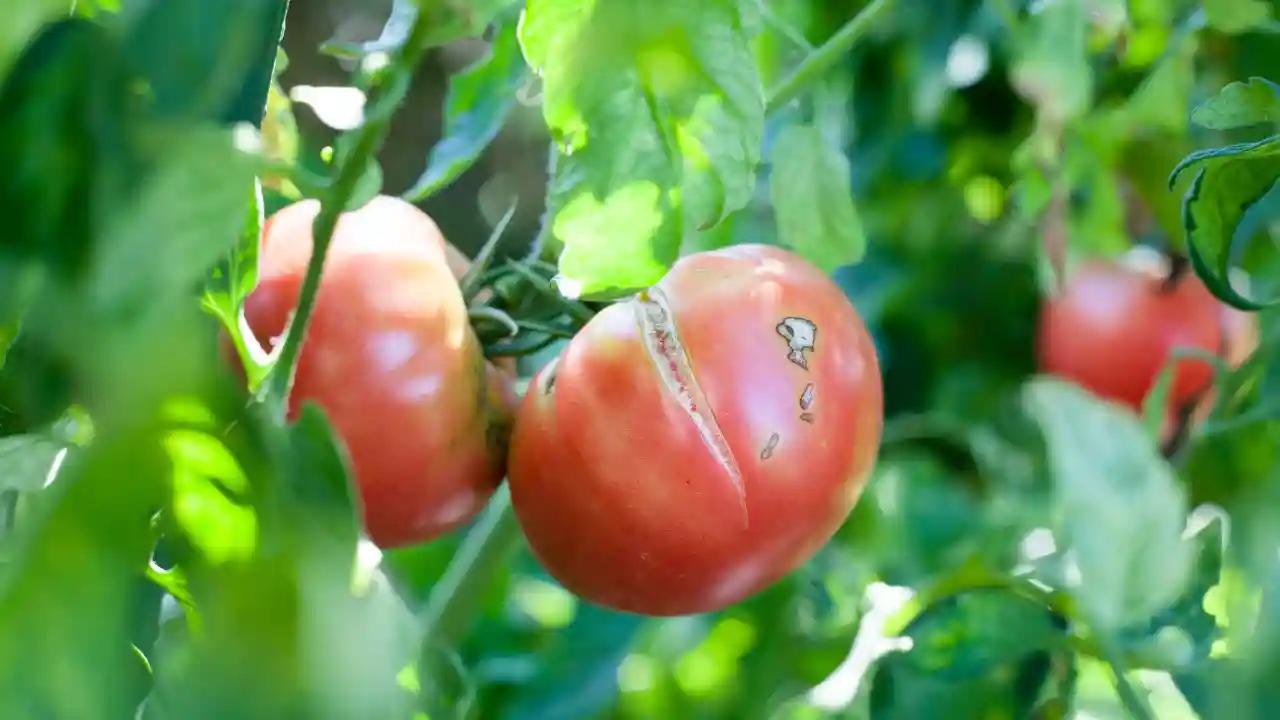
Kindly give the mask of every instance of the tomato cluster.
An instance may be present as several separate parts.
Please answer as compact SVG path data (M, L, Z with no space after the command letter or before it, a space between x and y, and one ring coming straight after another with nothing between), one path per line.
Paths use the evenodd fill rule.
M715 610L753 595L806 562L840 527L857 501L876 459L883 419L881 375L872 339L857 312L831 278L793 253L767 246L741 246L684 257L655 287L600 311L533 380L522 402L514 395L512 374L486 361L457 281L469 265L428 216L404 201L383 196L339 218L289 401L292 413L308 399L322 405L349 452L369 537L383 548L430 540L472 520L507 474L515 513L534 555L562 585L590 602L637 614L674 615ZM264 226L258 285L245 304L246 322L268 348L279 341L296 303L310 253L318 203L305 200L278 211Z
M1042 371L1071 380L1097 395L1139 412L1168 362L1176 362L1166 408L1166 435L1170 433L1175 416L1189 407L1206 408L1211 404L1212 365L1204 360L1186 356L1174 360L1175 349L1188 349L1223 358L1230 365L1239 366L1257 344L1256 317L1219 302L1192 272L1171 273L1166 261L1137 250L1118 261L1088 261L1073 270L1061 294L1049 299L1042 308L1037 347Z

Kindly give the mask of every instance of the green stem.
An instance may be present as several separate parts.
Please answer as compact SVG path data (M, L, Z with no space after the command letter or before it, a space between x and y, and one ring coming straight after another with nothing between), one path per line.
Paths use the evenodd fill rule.
M434 587L420 616L422 631L420 647L424 653L441 646L452 647L467 630L466 618L482 605L482 598L492 577L506 561L521 537L521 531L512 511L509 490L504 482L458 549L443 576Z
M766 113L773 113L794 99L844 58L850 51L867 33L879 17L894 4L895 0L873 0L803 61L769 93L766 105Z
M1119 653L1108 643L1103 644L1102 648L1104 659L1111 669L1118 696L1125 710L1133 720L1155 720L1156 716L1146 700L1136 691L1126 675L1126 669Z
M352 132L354 139L349 146L349 152L339 152L335 160L334 181L322 198L321 209L313 224L313 250L299 296L298 304L279 354L259 393L259 400L269 405L273 415L283 417L287 398L295 376L297 362L314 307L326 257L339 216L353 195L369 163L375 156L388 132L394 108L401 105L408 93L413 74L428 47L427 38L432 29L431 13L419 13L405 43L392 52L390 63L373 89L365 124Z

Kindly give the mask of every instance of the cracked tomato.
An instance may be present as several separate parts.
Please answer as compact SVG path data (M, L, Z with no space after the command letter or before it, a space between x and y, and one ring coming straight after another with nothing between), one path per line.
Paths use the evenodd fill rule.
M465 270L465 258L450 250L435 223L419 209L399 199L382 196L341 217L332 242L290 398L291 414L307 399L321 404L349 452L369 538L384 548L430 540L471 520L489 499L504 475L506 429L516 402L510 376L485 362L454 275ZM260 282L245 304L245 316L257 339L269 349L278 341L295 306L312 248L312 226L320 205L309 199L281 209L265 223L259 265Z
M514 510L535 556L563 586L591 603L638 614L666 616L712 611L749 597L808 561L841 526L860 495L876 458L883 420L881 375L873 342L858 313L832 279L794 253L752 244L683 257L658 284L629 301L611 305L598 314L532 382L517 415L507 472Z

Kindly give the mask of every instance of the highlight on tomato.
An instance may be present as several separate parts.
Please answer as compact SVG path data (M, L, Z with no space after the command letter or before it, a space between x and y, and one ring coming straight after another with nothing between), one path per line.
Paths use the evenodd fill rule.
M876 349L862 319L836 284L816 267L789 251L762 245L741 245L682 257L660 282L628 301L607 306L534 378L517 413L508 470L513 507L534 555L562 585L590 603L632 613L664 617L717 610L757 593L808 561L844 522L861 494L876 458L883 422L883 389Z
M322 405L349 453L369 538L383 548L428 541L471 521L488 500L504 475L506 437L516 402L511 377L487 363L469 323L467 309L455 276L466 271L466 257L451 248L432 219L410 203L381 195L359 209L342 214L337 224L289 400L291 415L308 399ZM320 207L316 200L304 200L282 208L265 222L259 262L259 283L244 305L246 318L256 337L269 351L279 340L295 307L313 245L312 226Z

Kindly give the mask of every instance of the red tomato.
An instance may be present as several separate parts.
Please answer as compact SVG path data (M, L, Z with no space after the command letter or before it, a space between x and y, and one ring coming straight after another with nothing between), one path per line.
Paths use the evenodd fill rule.
M628 302L611 305L598 314L534 380L518 412L508 471L513 507L535 556L564 587L591 603L637 614L666 616L713 611L755 594L810 559L843 523L860 495L876 458L883 420L882 384L874 345L860 317L839 288L822 272L791 252L754 244L701 253L681 259L657 285Z
M1120 402L1138 411L1175 347L1197 348L1212 353L1221 352L1223 332L1220 321L1220 304L1200 281L1188 273L1173 289L1163 289L1161 277L1115 263L1094 261L1080 265L1069 279L1062 295L1046 301L1041 312L1038 343L1041 370L1073 381L1101 397ZM1187 359L1178 362L1170 395L1170 407L1181 407L1207 389L1213 377L1213 368L1205 362Z
M290 399L290 411L295 414L303 400L316 401L326 412L349 452L370 538L382 548L431 540L471 520L488 500L504 476L505 440L516 398L508 376L486 365L446 254L447 245L434 222L414 206L393 197L381 197L341 217L335 232ZM278 342L294 309L312 247L312 225L320 205L309 199L281 209L264 226L258 286L246 302L245 315L257 339L269 348Z

